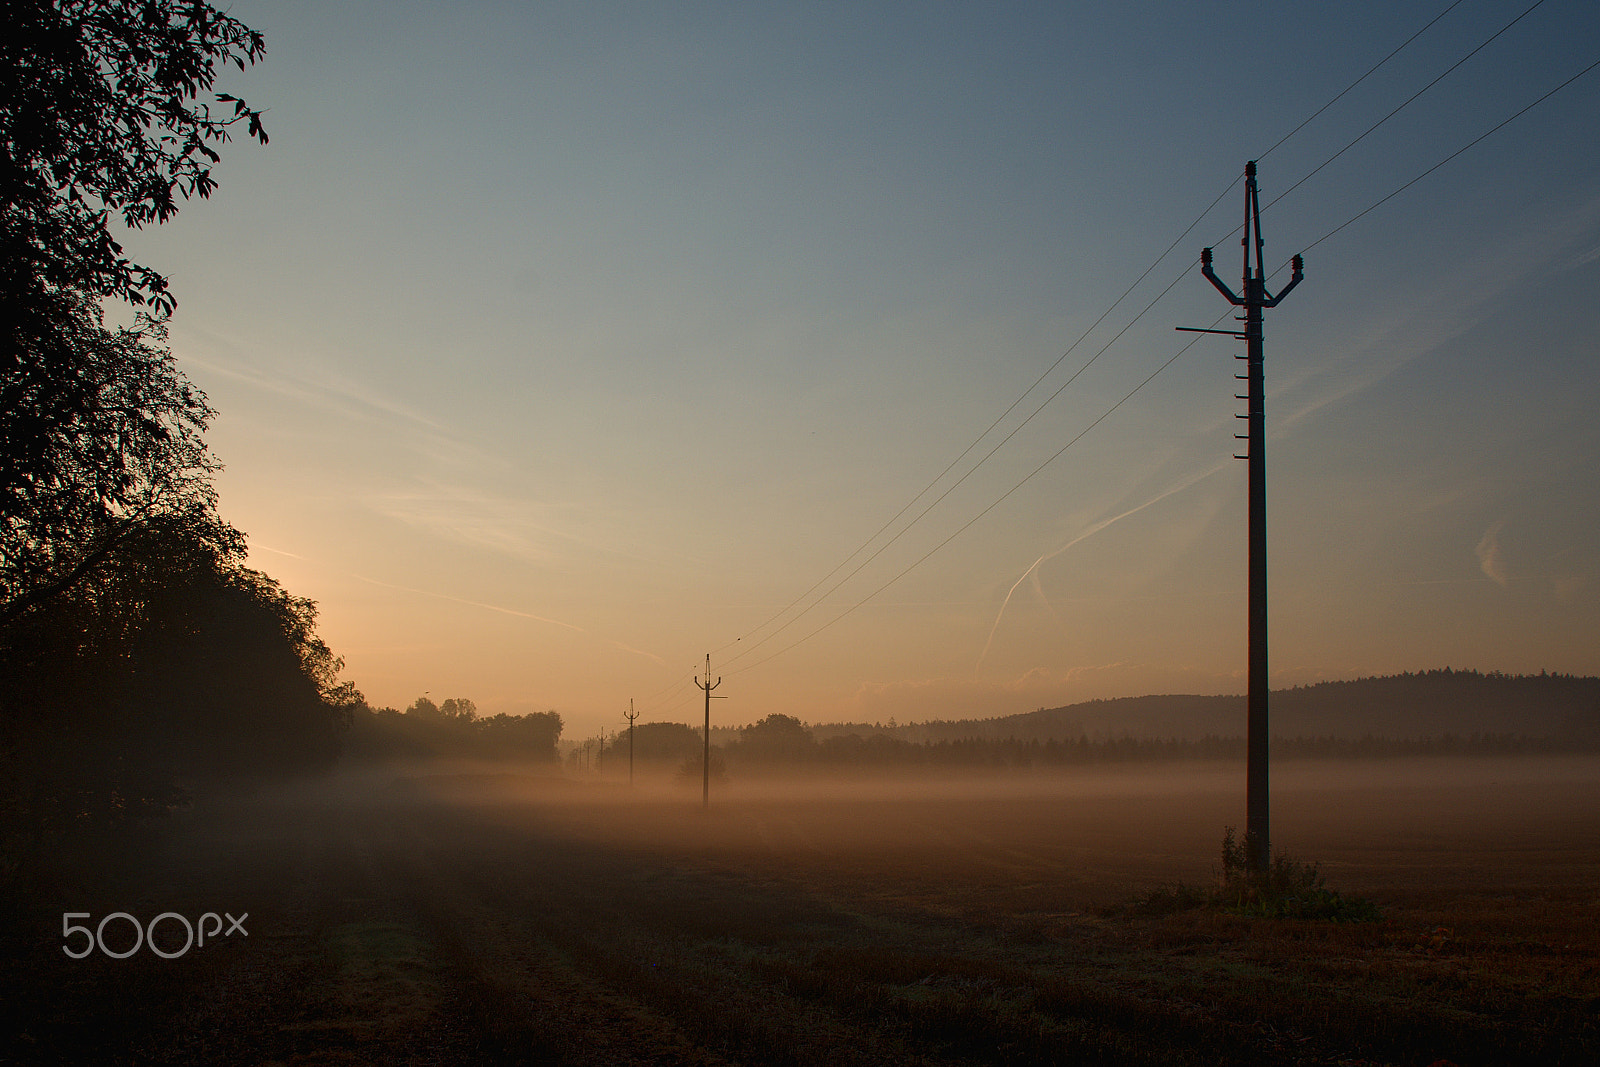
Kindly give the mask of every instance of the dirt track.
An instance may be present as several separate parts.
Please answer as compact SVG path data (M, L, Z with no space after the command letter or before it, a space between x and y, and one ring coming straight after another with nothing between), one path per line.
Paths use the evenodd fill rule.
M1594 891L1600 860L1593 785L1545 786L1537 773L1513 788L1532 823L1511 845L1489 815L1508 806L1465 787L1431 805L1389 801L1358 811L1309 789L1282 802L1283 820L1318 845L1338 888L1373 892L1391 916L1378 927L1311 927L1200 914L1158 918L1106 916L1095 907L1167 878L1203 879L1231 795L1205 789L898 798L870 795L730 798L708 816L681 798L618 801L619 788L441 779L376 788L359 801L312 795L205 809L112 855L67 857L7 936L6 978L16 1019L0 1055L17 1062L759 1064L1123 1062L1497 1063L1524 1049L1548 1062L1593 1062L1600 1022L1600 947ZM142 951L124 960L64 958L63 911L248 915L248 937L225 938L170 961ZM1442 817L1475 795L1484 809L1467 829ZM1352 826L1389 829L1381 848L1352 837Z

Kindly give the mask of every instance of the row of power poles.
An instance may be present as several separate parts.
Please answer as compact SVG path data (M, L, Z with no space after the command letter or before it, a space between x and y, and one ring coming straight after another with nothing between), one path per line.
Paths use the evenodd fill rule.
M719 676L714 683L710 680L709 660L711 655L707 652L705 682L696 675L695 682L696 686L705 692L705 710L702 769L703 775L703 807L709 807L710 731L710 702L713 698L712 691L720 685L723 679ZM630 706L624 717L628 722L629 770L629 784L632 785L634 780L634 723L638 716L634 706L634 702L630 697ZM726 699L719 696L714 699Z

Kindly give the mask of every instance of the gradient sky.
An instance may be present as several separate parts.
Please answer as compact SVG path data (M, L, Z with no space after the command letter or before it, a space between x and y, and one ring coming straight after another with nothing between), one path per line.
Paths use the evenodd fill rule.
M1175 333L1229 311L1196 267L1201 246L1216 244L1219 275L1237 286L1243 162L1258 158L1269 264L1306 252L1306 281L1266 318L1272 667L1275 685L1435 667L1600 673L1600 364L1600 69L1587 75L1365 216L1349 220L1600 58L1600 8L1587 0L1549 0L1290 193L1289 189L1510 21L1526 4L1466 0L1315 120L1284 137L1448 6L1448 0L1340 4L314 3L238 0L231 13L267 35L267 61L226 84L266 113L271 146L232 145L214 198L127 240L132 254L169 274L179 301L172 348L221 413L212 429L223 515L249 535L252 563L320 605L322 633L375 706L464 695L485 713L560 710L570 739L620 727L631 697L645 720L699 721L704 654L723 680L713 717L737 724L782 711L812 722L1000 715L1097 696L1245 689L1245 464L1234 461L1236 341ZM983 465L809 613L772 634L886 541L871 539L1065 353L1059 367L891 529L920 513L1085 363L1094 362ZM1153 262L1145 281L1073 347Z

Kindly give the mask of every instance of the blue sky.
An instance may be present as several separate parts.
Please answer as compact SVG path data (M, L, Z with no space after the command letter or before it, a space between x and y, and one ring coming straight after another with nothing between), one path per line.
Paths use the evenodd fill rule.
M1101 422L1094 421L1191 342L1172 326L1208 326L1227 309L1196 268L1199 247L1215 243L1220 275L1237 277L1242 163L1259 158L1269 263L1306 251L1306 282L1266 319L1274 677L1280 684L1438 666L1597 672L1596 503L1600 249L1600 72L1591 73L1363 217L1350 220L1598 59L1600 10L1547 0L1352 147L1350 143L1510 22L1527 5L1464 1L1294 136L1284 137L1450 5L1387 4L234 4L232 14L267 34L268 58L229 86L266 112L272 144L229 149L214 198L128 240L133 253L169 273L179 300L172 347L221 413L212 431L225 515L251 536L254 563L321 605L322 631L375 704L467 695L487 712L559 709L576 737L617 726L631 697L647 718L692 720L707 650L734 723L779 710L812 721L995 715L1088 697L1159 691L1243 691L1244 464L1233 461L1235 349L1227 339L1202 339ZM929 483L916 514L1093 356L1093 363L977 470L819 606L766 641L762 625L849 557ZM934 479L1066 352L1058 367L949 476ZM1083 336L1153 262L1145 281Z

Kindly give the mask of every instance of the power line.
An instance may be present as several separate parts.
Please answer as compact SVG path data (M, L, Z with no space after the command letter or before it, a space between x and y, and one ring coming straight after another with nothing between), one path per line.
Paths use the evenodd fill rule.
M767 662L805 642L859 609L920 565L985 516L1081 440L1159 375L1185 354L1198 342L1198 337L1188 343L1064 445L1032 470L1003 494L908 566L860 600L802 638L761 660L740 669L737 673L743 673ZM1215 320L1218 324L1228 316L1224 313ZM1162 296L1173 287L1169 286Z
M1020 395L948 465L858 547L786 606L753 628L715 650L720 652L753 636L793 610L823 586L892 527L950 473L1071 355L1227 195L1234 185L1232 180L1168 247L1164 249L1103 313ZM800 620L901 537L987 461L1063 391L1155 304L1153 300L1121 331L1003 439L898 532L808 606L762 638L745 646L729 662L737 662ZM1288 141L1463 2L1455 0L1256 158L1260 159ZM1445 72L1449 73L1544 1L1536 0L1535 4ZM1360 136L1366 136L1446 75L1442 75ZM1322 165L1326 165L1356 142L1351 142ZM1160 294L1164 296L1181 279L1181 275ZM1309 174L1289 190L1309 179Z
M757 648L819 606L831 595L879 556L884 551L895 543L918 522L936 507L1024 428L1030 422L1076 381L1079 376L1098 360L1100 356L1119 340L1135 325L1162 299L1169 293L1185 275L1181 274L1164 289L1142 309L1109 340L1102 345L1083 365L1025 418L999 441L964 474L947 488L893 536L831 587L804 610L759 641L751 644L743 651L729 660L729 665L753 652ZM1186 235L1199 220L1185 231ZM919 499L924 494L918 494ZM836 573L839 568L834 571L829 573ZM1165 258L1165 252L1161 258Z
M1344 146L1265 205L1264 210L1291 194L1303 184L1392 118L1478 53L1545 2L1545 0L1536 0L1533 4L1472 50Z
M889 529L983 441L1086 339L1210 212L1234 186L1230 185L1176 238L1084 333L955 459L874 534L798 598L744 636L753 635L800 604ZM1051 395L903 528L799 613L734 656L730 663L740 660L803 618L897 541L968 478L1058 396L1185 277L1188 267ZM785 647L732 673L742 674L798 646L865 605L994 509L1128 401L1193 346L1190 342L1048 459L926 553L862 599ZM1400 112L1545 2L1535 2L1268 204L1283 198ZM1361 212L1305 247L1308 251L1505 126L1600 64L1593 64ZM1459 5L1456 0L1267 150L1274 151ZM740 638L721 647L725 648L744 640Z
M1472 148L1554 95L1600 66L1600 59L1581 70L1512 115L1477 137L1347 220L1304 247L1308 251L1325 241Z
M717 650L725 649L760 631L804 601L886 532L955 468L1019 406L1086 339L1203 220L1233 187L1232 178L1218 196L1150 264L1123 292L1044 372L953 460L894 515L843 560L798 597L765 621ZM745 647L728 662L735 662L797 622L890 546L978 469L1094 362L1108 347L1149 310L1148 306L1083 365L1048 399L1031 413L942 494L853 570L804 610L767 635Z
M1269 155L1369 77L1446 15L1455 9L1464 0L1456 0L1384 57L1344 89L1281 138L1265 151L1256 157L1257 161Z
M732 673L741 674L762 665L804 643L862 607L924 562L973 525L1040 473L1179 359L1197 342L1198 337L1188 343L1064 445L978 513L917 559L863 598L787 646ZM1306 246L1307 251L1319 245L1489 137L1571 84L1600 66L1599 59L1532 102ZM1140 312L1141 317L1166 295L1188 272L1183 272ZM1213 322L1213 328L1227 317L1225 313Z

